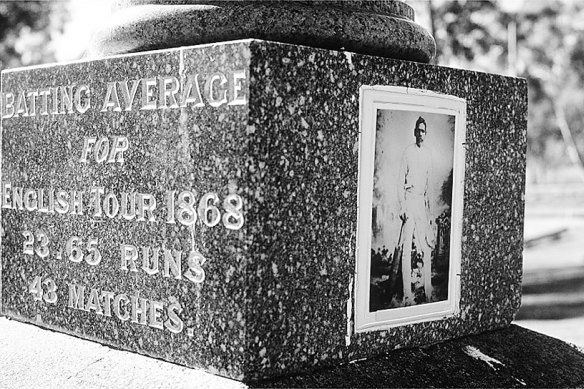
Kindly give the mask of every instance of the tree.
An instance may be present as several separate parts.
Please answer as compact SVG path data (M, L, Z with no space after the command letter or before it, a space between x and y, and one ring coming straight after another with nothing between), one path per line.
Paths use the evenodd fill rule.
M62 1L45 2L40 1L0 2L0 69L50 62L55 60L53 51L50 43L55 34L61 33L68 16L66 2Z
M439 64L520 76L527 79L529 87L528 157L537 165L552 169L566 166L566 152L570 162L580 167L584 180L584 117L581 112L584 101L584 41L582 35L581 21L584 15L584 4L568 0L553 2L528 2L460 1L431 2Z

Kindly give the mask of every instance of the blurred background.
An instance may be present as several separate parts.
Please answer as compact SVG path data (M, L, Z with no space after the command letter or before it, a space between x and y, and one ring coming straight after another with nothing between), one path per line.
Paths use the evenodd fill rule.
M584 2L575 0L553 1L537 0L467 1L430 0L408 1L416 10L417 22L425 27L436 38L437 52L435 63L440 65L520 77L528 79L529 99L525 226L523 294L522 305L515 323L584 347L584 23Z
M416 12L416 21L430 31L437 41L437 54L434 64L527 78L529 88L529 103L524 263L523 302L515 323L584 347L584 22L584 2L577 0L505 0L501 1L409 0ZM112 0L15 1L0 1L0 69L81 59L94 30L107 22L111 9Z

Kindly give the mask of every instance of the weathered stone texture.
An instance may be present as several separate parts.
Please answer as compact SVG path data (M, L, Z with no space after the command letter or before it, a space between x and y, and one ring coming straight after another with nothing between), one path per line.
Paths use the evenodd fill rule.
M3 209L2 272L2 313L21 320L238 379L258 379L385 353L396 348L426 345L465 335L508 326L520 304L527 101L525 80L362 55L252 40L108 58L97 61L11 71L2 75L2 90L83 83L91 84L94 103L100 105L109 81L195 73L207 80L214 73L246 69L248 105L155 110L100 112L101 105L82 114L3 120L2 181L27 187L64 188L84 190L97 185L116 192L146 191L162 199L166 190L194 189L200 195L214 190L222 197L235 190L244 200L245 223L241 231L196 224L195 231L179 224L137 222L115 219L96 220L87 213L81 216L57 215ZM363 85L389 85L425 89L467 99L467 116L460 315L451 318L351 336L350 346L346 345L348 304L355 270L359 120L359 88ZM180 300L185 330L177 334L67 308L67 282L171 303ZM194 247L206 257L204 284L120 271L120 243L170 247L188 252ZM68 236L97 237L104 260L96 267L50 256L45 260L22 254L23 229L44 229L51 238L51 250L64 247ZM127 134L133 142L123 165L79 165L78 152L84 136ZM53 277L59 284L57 305L35 302L27 290L33 276Z

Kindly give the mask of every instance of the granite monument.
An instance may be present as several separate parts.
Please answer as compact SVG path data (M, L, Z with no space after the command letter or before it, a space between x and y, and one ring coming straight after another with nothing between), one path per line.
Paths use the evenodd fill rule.
M246 39L130 54L116 54L102 59L10 70L2 72L2 220L1 313L26 322L241 380L259 379L377 355L398 348L426 345L509 325L520 303L527 100L524 80L346 51L255 39Z

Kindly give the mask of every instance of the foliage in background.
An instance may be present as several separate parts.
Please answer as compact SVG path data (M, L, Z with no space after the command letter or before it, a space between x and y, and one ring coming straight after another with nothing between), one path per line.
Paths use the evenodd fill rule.
M434 0L428 3L433 20L434 35L437 42L438 64L519 76L527 79L529 87L528 154L530 165L536 173L533 179L546 180L545 171L559 172L570 166L578 166L580 179L584 179L584 66L584 3L576 1L523 1L519 0L493 1Z
M67 2L63 1L2 1L0 5L0 69L31 65L51 62L55 60L52 42L56 35L61 34L68 17Z

